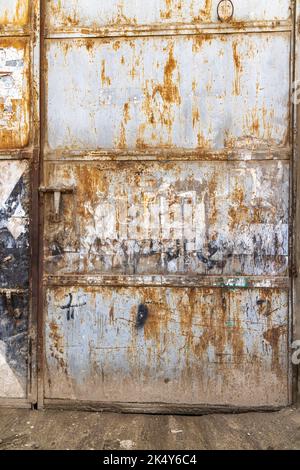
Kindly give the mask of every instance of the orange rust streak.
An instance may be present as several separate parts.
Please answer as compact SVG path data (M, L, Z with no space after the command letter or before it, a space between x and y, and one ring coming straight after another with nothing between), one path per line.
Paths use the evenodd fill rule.
M153 95L154 96L159 92L165 103L174 104L180 105L181 99L178 86L177 84L173 82L173 75L177 67L177 63L174 57L174 46L172 45L169 52L168 60L165 66L164 71L164 80L163 85L159 85L154 88Z
M104 59L102 60L101 75L102 85L105 86L105 85L109 86L111 85L111 81L110 77L106 76L106 64Z

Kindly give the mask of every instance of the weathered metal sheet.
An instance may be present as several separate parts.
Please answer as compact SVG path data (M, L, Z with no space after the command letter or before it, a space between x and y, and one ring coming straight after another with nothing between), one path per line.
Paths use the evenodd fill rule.
M47 187L54 190L45 195L46 213L45 240L45 265L47 273L58 275L69 273L92 274L154 275L158 274L193 275L206 274L235 276L240 275L256 275L283 276L287 274L289 246L288 242L289 166L288 162L241 163L237 162L194 162L146 163L128 162L88 164L61 164L47 163L45 170ZM54 204L55 187L62 191L60 203ZM64 188L73 188L74 192L64 193Z
M24 398L26 396L27 384L28 350L28 318L29 314L28 297L30 252L29 247L29 177L28 164L23 161L1 161L0 166L0 397Z
M11 297L8 301L7 293L5 294L0 290L0 398L25 398L27 394L28 364L28 323L29 313L28 296L24 293L11 293Z
M231 21L223 22L217 16L218 1L191 0L115 1L48 0L46 4L44 177L42 190L44 201L45 358L45 397L50 400L61 399L106 402L185 404L189 405L280 406L290 403L289 376L289 214L291 134L290 107L292 35L291 0L234 1L234 13Z
M21 27L27 25L29 21L30 15L30 0L0 0L0 33L2 28L5 29L8 27Z
M287 405L288 396L286 372L287 368L288 295L285 291L257 289L251 290L149 288L77 289L58 288L47 292L48 313L46 323L46 348L47 366L46 397L51 398L79 399L106 402L206 404L229 404L237 406Z
M169 25L176 23L183 23L196 24L218 22L218 5L221 0L153 0L149 1L139 0L88 0L47 0L47 7L46 14L49 31L73 31L80 30L84 33L87 28L95 30L104 26L136 26L164 24ZM291 0L286 0L234 0L234 10L233 23L239 22L238 27L243 27L242 22L286 20L290 18Z
M28 164L23 161L2 161L0 164L0 288L28 288L29 279L29 259L30 255L29 250L29 194L30 188L28 168Z
M16 149L26 147L29 142L30 116L30 43L28 38L11 38L0 38L0 150L7 149Z
M102 150L143 151L150 149L168 149L221 152L225 149L246 149L250 150L280 148L289 145L290 33L254 33L253 34L176 36L170 38L154 37L127 39L102 39L52 40L47 42L47 135L48 153L72 153Z

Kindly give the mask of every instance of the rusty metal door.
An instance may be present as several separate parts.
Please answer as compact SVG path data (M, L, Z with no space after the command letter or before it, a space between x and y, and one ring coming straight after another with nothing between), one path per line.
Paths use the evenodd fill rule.
M45 401L48 405L75 401L111 407L116 404L128 409L158 410L167 409L198 409L203 406L272 407L287 405L291 401L288 347L290 330L289 297L289 250L290 158L292 153L290 92L293 33L292 1L286 0L213 1L195 0L89 0L47 0L45 4L44 56L45 68L43 171L44 231Z
M39 61L37 56L38 36L34 28L38 28L38 2L25 0L0 0L0 404L9 403L25 405L36 401L35 375L34 368L35 328L34 314L35 308L32 299L32 289L31 248L30 235L35 224L32 215L32 203L34 198L32 189L33 167L38 158L38 138L39 132L38 117L38 81Z

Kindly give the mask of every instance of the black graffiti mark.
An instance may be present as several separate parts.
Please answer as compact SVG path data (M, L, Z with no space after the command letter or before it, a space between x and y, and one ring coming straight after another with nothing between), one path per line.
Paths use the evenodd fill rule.
M70 292L68 296L69 298L67 305L59 307L62 309L60 310L67 310L67 320L70 321L71 319L74 320L74 317L75 309L78 308L82 307L86 305L86 302L79 304L73 304L73 296Z
M140 304L138 308L138 310L136 322L136 328L140 329L141 328L144 326L147 320L149 314L149 310L147 306L143 304Z

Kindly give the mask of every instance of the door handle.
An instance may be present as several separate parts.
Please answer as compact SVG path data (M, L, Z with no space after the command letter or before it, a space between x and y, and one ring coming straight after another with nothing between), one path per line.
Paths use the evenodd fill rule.
M61 199L62 194L75 194L76 190L77 189L73 186L68 187L64 186L60 186L62 187L41 187L39 188L39 192L43 194L53 194L54 219L55 223L60 221L60 217Z

